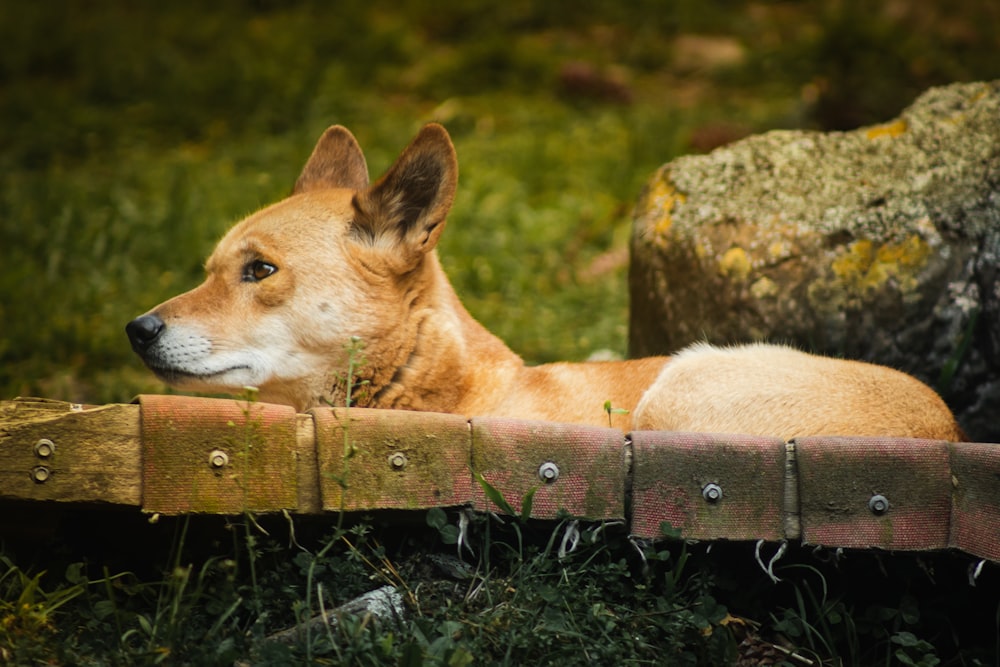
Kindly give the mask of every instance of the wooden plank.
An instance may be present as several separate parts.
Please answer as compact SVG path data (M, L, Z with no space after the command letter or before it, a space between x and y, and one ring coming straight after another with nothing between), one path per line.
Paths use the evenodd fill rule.
M0 498L8 499L86 503L105 503L139 506L141 499L140 406L113 404L91 407L41 399L18 399L0 402Z
M299 513L316 514L323 512L321 488L318 461L315 424L311 414L296 414L296 447L295 456L297 463L297 509Z

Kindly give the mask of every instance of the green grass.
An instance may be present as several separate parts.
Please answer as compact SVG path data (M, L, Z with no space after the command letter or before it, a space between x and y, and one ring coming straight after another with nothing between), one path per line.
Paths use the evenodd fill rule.
M77 563L69 566L64 576L45 577L51 591L6 560L0 562L0 658L15 664L50 661L55 664L232 664L236 658L252 658L255 664L302 664L309 658L317 664L399 665L658 664L663 656L673 656L673 664L720 664L719 657L734 653L734 638L722 624L727 612L707 594L708 583L696 571L680 586L667 590L685 567L668 552L648 552L654 567L640 575L628 564L621 531L585 528L581 548L561 559L554 555L567 522L526 530L522 548L512 547L511 525L481 518L474 521L469 537L473 550L465 578L451 580L428 564L427 554L434 551L434 532L410 526L406 538L387 545L374 527L364 522L319 538L307 548L281 546L278 539L265 537L239 544L228 554L189 560L199 549L179 541L163 580L148 582L130 571L111 578ZM343 617L336 627L315 631L289 643L275 642L270 635L320 614L321 607L330 610L362 592L389 582L404 591L405 616L398 621ZM255 582L249 577L248 556L252 551L262 574ZM183 535L189 522L184 519L173 526Z
M106 543L145 554L131 570L78 559L88 538L62 536L44 556L49 572L27 565L31 558L0 557L0 664L144 665L163 664L230 665L240 659L256 665L319 664L358 665L726 665L740 655L747 659L767 657L786 665L993 665L1000 631L995 569L987 565L975 588L966 581L972 561L950 554L881 554L792 547L775 568L777 584L753 561L753 544L652 544L630 540L621 526L579 523L579 547L560 556L569 521L533 522L474 515L465 535L461 567L456 567L457 511L431 510L423 527L414 514L389 521L354 516L337 528L311 517L162 518L158 524L143 526L120 520L106 531ZM332 615L337 621L281 642L275 635L388 583L402 594L404 614L398 618ZM139 544L129 544L119 530L124 523Z

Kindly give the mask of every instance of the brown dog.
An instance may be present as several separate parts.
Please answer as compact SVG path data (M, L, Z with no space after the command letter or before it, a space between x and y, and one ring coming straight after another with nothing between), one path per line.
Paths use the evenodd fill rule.
M349 388L358 406L503 416L602 425L610 423L606 404L632 413L610 415L619 428L733 432L790 437L813 434L909 436L953 440L962 438L951 412L931 389L909 376L884 367L812 356L780 346L754 345L728 349L699 345L671 359L664 357L617 362L559 363L530 367L463 309L433 250L443 230L457 185L457 159L449 135L440 125L426 125L382 178L369 186L366 162L354 137L343 126L330 127L319 140L290 197L243 220L223 238L208 261L206 282L130 322L126 328L133 348L159 377L178 387L197 391L238 393L246 386L257 386L262 400L291 404L300 410L328 403L344 405ZM358 363L350 379L347 375L351 354Z

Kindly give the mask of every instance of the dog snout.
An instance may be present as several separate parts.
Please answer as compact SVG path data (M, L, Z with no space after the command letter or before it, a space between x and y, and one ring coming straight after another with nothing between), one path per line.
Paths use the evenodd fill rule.
M132 347L134 351L140 354L144 353L157 339L164 330L166 326L162 319L158 316L154 314L145 314L133 320L127 324L125 328Z

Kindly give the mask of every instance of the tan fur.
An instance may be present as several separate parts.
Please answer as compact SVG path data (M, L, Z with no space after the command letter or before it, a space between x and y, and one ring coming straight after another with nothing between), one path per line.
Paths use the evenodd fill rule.
M633 422L637 430L677 430L734 432L790 438L815 434L858 435L885 435L951 440L963 439L948 408L935 392L909 375L878 365L816 356L782 346L760 344L723 349L698 344L674 356L637 406Z
M348 349L352 338L364 344L351 391L356 405L608 425L606 403L635 415L612 414L615 427L754 433L787 437L810 434L889 435L958 439L961 433L940 398L918 380L883 367L817 357L780 347L759 345L723 350L702 346L679 355L619 362L561 363L530 367L465 311L442 270L434 248L444 227L457 185L457 158L445 129L428 124L382 178L370 187L364 157L353 136L343 127L333 126L322 136L289 198L248 217L225 235L207 262L204 284L161 305L127 326L133 347L159 376L180 388L237 393L245 386L257 386L261 400L291 404L300 410L346 401Z

